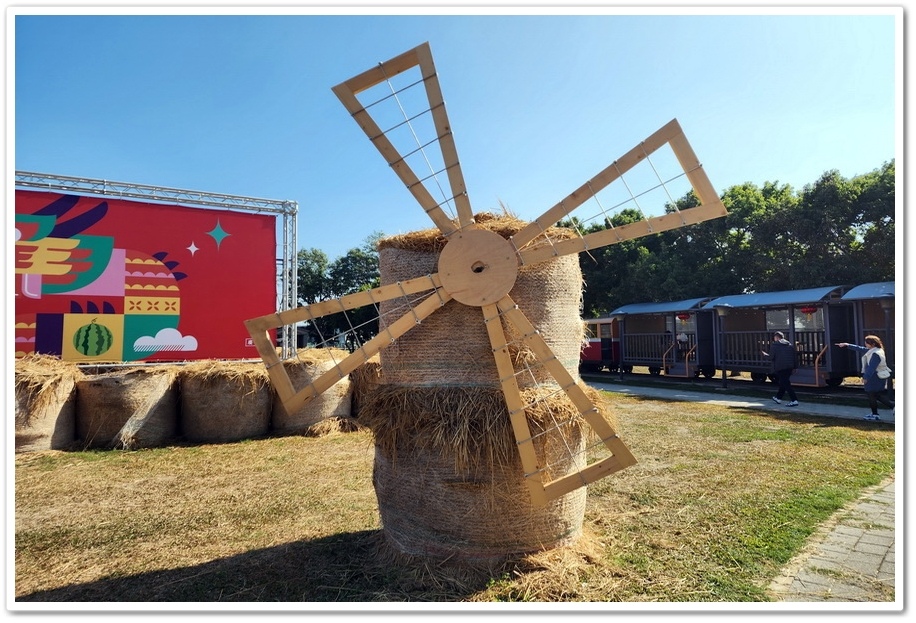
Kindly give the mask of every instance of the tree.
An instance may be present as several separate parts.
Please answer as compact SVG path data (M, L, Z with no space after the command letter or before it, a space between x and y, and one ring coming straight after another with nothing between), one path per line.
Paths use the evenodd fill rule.
M379 273L377 243L382 234L376 231L366 239L361 247L351 249L343 256L329 262L325 253L317 249L301 250L298 255L298 296L301 304L308 305L379 286ZM309 335L309 341L321 346L334 346L353 345L354 341L361 342L378 332L376 313L372 306L320 317L304 323Z
M297 255L297 292L299 305L306 305L318 302L327 298L330 291L328 279L329 263L327 255L319 249L312 248L300 250Z
M379 284L379 260L377 250L368 248L368 244L362 247L351 249L346 254L332 262L327 271L332 297L338 297L353 293L365 288L367 286L376 288Z
M776 182L767 182L761 187L747 183L728 189L722 199L729 214L723 219L721 269L730 273L730 279L721 281L719 289L709 294L737 294L759 291L791 289L791 259L797 251L792 234L792 215L797 202L796 193L790 185L780 185Z
M872 282L893 281L895 277L895 162L890 161L874 172L854 179L852 183L862 186L854 205L855 215L853 223L856 239L852 261L859 269L860 282Z
M578 254L585 283L582 314L586 317L604 316L624 304L673 301L710 296L788 290L894 280L895 269L895 165L892 160L870 173L845 180L837 171L828 171L799 192L788 185L766 181L761 187L749 182L728 188L721 196L728 213L725 217L614 244ZM299 252L299 299L307 304L375 287L379 284L377 243L382 234L376 232L359 247L332 262L316 248ZM360 335L360 340L377 333L376 310L369 308L322 319L321 331L326 340L337 332ZM585 234L642 220L642 215L635 209L622 210L604 223L585 226L573 217L558 224ZM697 205L697 197L691 191L666 209L689 210Z

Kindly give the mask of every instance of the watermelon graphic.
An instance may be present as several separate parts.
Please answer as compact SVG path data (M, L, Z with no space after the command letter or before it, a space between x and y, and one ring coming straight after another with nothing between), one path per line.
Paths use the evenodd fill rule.
M113 334L107 327L97 324L94 319L90 324L84 325L78 329L73 338L73 343L76 350L85 355L90 356L96 356L104 353L110 349L113 343Z

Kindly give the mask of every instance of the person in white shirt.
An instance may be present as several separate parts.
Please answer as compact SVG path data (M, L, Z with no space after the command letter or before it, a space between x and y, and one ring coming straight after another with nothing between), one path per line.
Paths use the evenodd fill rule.
M878 402L891 409L895 406L884 395L887 387L887 383L892 371L887 365L883 344L880 338L874 335L869 335L865 337L865 346L843 342L835 344L842 348L850 348L862 353L862 376L865 383L864 389L868 397L871 414L864 416L866 420L879 420L878 409Z

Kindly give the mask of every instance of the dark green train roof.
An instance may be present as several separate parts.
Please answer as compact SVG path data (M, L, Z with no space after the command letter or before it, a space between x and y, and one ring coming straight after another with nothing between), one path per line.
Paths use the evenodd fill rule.
M816 303L838 297L844 292L847 286L824 287L774 292L753 293L720 297L713 299L704 305L702 309L711 310L718 306L741 308L754 307L782 307L790 305L799 305L809 303Z
M689 299L680 301L631 304L622 306L611 312L610 316L623 315L646 314L661 314L693 311L700 308L701 305L711 299L711 297L702 297L704 298Z

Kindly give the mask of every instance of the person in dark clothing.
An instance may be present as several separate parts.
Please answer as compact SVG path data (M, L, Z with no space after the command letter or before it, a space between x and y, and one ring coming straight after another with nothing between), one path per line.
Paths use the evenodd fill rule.
M883 344L880 338L874 335L867 335L864 340L865 346L843 342L835 344L842 348L850 348L862 354L862 377L865 382L864 389L868 397L871 413L865 416L866 420L879 420L877 404L879 403L892 410L895 406L884 395L887 388L888 379L892 372L886 363L886 357Z
M791 376L797 365L797 353L795 348L790 342L786 340L782 332L776 331L773 335L773 341L769 352L760 350L765 357L771 358L773 369L778 385L778 393L771 399L778 404L782 404L782 397L787 394L791 401L785 406L793 407L798 405L797 397L791 383Z

